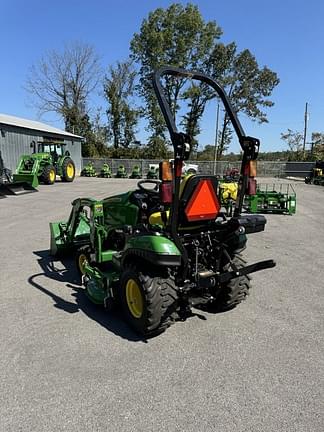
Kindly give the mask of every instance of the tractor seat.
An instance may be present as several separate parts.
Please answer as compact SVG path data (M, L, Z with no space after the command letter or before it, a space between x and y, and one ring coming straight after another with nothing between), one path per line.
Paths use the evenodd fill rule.
M188 228L195 227L202 224L204 222L214 221L221 207L217 194L218 181L216 177L211 175L192 175L187 176L181 181L179 196L180 196L179 205L179 227L183 229ZM149 222L152 225L156 224L164 226L162 218L161 212L155 212L150 215ZM165 217L167 222L169 218L170 212L166 210Z

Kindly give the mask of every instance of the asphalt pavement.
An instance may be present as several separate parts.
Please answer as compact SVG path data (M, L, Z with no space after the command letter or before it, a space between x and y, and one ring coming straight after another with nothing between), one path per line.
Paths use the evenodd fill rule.
M39 186L39 192L0 200L0 432L103 431L125 432L132 431L202 431L319 432L324 430L324 298L324 187L296 183L297 214L293 216L268 215L265 232L250 235L245 255L249 263L270 258L276 259L277 267L254 274L252 290L248 300L232 311L220 315L202 312L184 322L176 323L163 334L147 341L140 339L124 322L119 312L109 313L89 302L79 284L73 261L52 261L49 255L49 221L67 220L73 198L82 196L103 197L132 189L137 182L133 180L79 178L72 184L57 183L52 186Z

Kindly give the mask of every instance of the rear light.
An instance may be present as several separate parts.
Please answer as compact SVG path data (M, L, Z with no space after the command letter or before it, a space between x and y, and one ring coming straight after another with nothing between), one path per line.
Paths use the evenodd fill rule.
M256 177L257 173L257 164L256 160L250 160L249 165L249 176L252 177Z
M256 179L252 178L249 178L248 181L246 194L249 195L256 195L257 184Z
M167 183L162 183L160 186L160 197L161 203L166 204L170 204L172 201L172 182L165 182Z
M159 176L162 181L172 181L173 176L172 175L172 170L171 163L168 161L161 161L159 165L159 172L160 170Z
M245 165L244 174L250 177L256 177L257 173L257 171L256 164L257 166L256 160L251 160Z

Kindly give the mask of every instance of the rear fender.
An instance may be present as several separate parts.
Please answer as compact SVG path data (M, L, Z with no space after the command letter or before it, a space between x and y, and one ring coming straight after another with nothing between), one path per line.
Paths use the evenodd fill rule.
M140 236L135 236L128 239L122 255L121 263L123 267L134 260L137 261L145 261L156 266L181 266L181 253L174 243L166 237L154 235L138 235Z

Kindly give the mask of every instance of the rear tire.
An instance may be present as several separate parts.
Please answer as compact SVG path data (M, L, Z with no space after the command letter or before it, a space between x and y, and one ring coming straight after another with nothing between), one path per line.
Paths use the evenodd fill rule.
M221 311L226 311L234 308L240 303L246 299L249 294L249 290L251 286L250 281L251 278L247 275L243 275L245 276L240 276L229 281L223 288L219 294L216 300L217 305L217 309ZM246 266L246 262L240 254L236 254L232 260L238 269ZM224 270L230 270L230 264L227 264L224 268Z
M62 175L61 177L62 181L68 182L72 182L74 180L75 176L75 165L71 158L65 158L62 165Z
M142 271L133 267L125 269L120 280L120 300L125 318L131 327L137 332L147 337L162 333L173 323L178 299L177 291L174 282L170 277L168 278L161 277L157 272L153 272Z
M56 177L56 171L53 165L48 165L44 167L43 172L41 176L41 181L45 184L50 185L55 183Z

